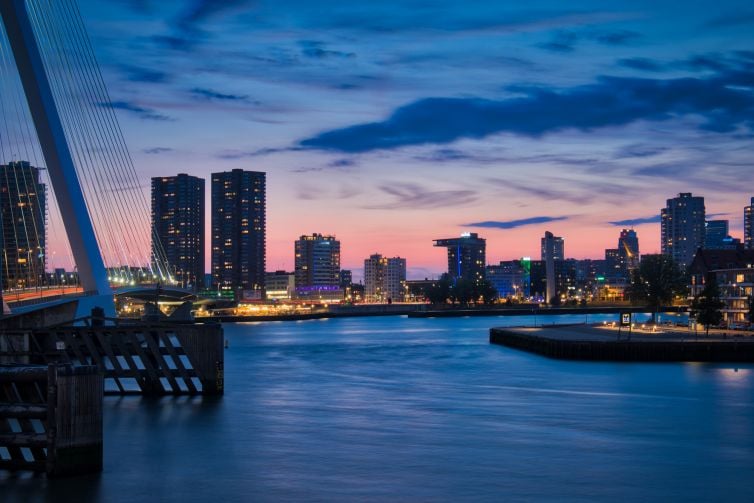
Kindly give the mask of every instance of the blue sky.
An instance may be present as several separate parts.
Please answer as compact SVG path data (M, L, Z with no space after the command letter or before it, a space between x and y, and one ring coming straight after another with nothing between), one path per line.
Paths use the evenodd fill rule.
M371 252L407 257L412 278L442 271L443 251L431 247L431 240L473 230L488 238L488 261L538 254L538 237L547 229L565 237L567 256L599 258L604 248L614 247L621 225L634 220L644 253L659 250L658 209L677 192L694 192L706 196L707 211L731 219L732 233L741 234L742 210L754 193L751 181L754 115L754 6L744 2L601 2L301 1L104 1L82 0L81 8L138 170L145 177L183 172L208 177L210 172L241 167L268 172L268 268L292 268L293 239L306 232L335 233L343 243L343 266L357 268Z

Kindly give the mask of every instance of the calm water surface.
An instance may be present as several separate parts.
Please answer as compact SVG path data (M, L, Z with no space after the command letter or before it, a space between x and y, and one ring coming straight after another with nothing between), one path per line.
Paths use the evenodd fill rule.
M387 501L754 501L754 366L683 364L623 364L556 361L488 344L488 327L534 321L529 318L414 319L383 317L226 325L226 395L220 399L155 399L107 397L105 401L105 470L101 475L49 482L43 477L0 475L0 501L270 501L293 500L336 501L376 500ZM546 321L584 320L565 316Z

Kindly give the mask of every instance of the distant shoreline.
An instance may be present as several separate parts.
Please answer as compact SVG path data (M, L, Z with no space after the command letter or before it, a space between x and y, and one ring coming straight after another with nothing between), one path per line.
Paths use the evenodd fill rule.
M428 305L392 304L392 305L337 306L330 311L324 312L274 315L228 315L200 317L196 320L214 321L226 323L241 322L276 321L298 321L334 318L405 315L410 318L453 318L475 316L497 317L502 316L524 316L528 315L545 316L562 315L617 314L621 312L646 313L652 311L646 307L636 306L626 307L620 306L608 307L520 308L516 307L496 308L483 307L477 308L463 308L433 309ZM681 313L686 312L686 307L662 307L660 313Z

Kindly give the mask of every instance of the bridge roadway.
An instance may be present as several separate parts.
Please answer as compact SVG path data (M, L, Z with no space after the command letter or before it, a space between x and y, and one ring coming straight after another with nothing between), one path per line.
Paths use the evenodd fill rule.
M65 287L46 287L40 288L2 291L3 300L13 311L30 306L37 306L58 300L63 301L76 299L84 295L83 287L79 286L69 286ZM121 286L113 285L113 295L118 296L124 296L146 301L153 301L156 291L156 285ZM169 302L183 302L196 300L196 295L189 290L177 287L161 287L159 291L160 299Z

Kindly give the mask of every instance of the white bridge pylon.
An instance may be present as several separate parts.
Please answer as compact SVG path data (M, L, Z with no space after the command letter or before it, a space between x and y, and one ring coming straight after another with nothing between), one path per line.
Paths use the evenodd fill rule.
M105 90L98 96L92 89L105 84L90 74L89 78L75 65L72 80L84 87L80 94L90 96L87 109L91 120L110 121L103 137L88 136L86 127L91 131L102 124L79 122L71 110L77 101L61 93L60 82L66 80L58 66L49 67L51 56L70 63L81 56L80 47L66 48L51 39L50 30L53 23L72 33L78 29L79 43L87 38L82 25L72 26L70 12L75 12L74 3L64 2L72 11L54 12L57 3L48 4L50 11L30 0L0 0L0 15L23 90L20 100L25 99L42 153L81 285L87 295L80 300L77 315L89 314L84 310L96 306L104 308L107 314L114 315L113 291L110 286L111 281L122 281L118 274L106 268L103 252L112 262L114 253L120 262L119 269L126 271L129 259L140 260L150 269L152 278L158 281L170 278L159 240L152 239L152 248L158 250L152 271L149 254L136 256L128 246L138 246L148 240L134 240L134 228L127 228L128 214L136 201L128 201L127 195L121 195L115 204L107 195L120 194L123 187L136 186L133 193L140 191L136 174L114 117L108 119L95 110L110 102ZM111 149L99 168L94 158L102 147ZM91 176L94 170L110 167L110 172ZM122 219L121 225L113 225L113 214ZM125 163L126 169L111 169L118 163ZM96 61L90 59L88 68L96 68ZM105 147L108 140L116 142L110 147ZM45 11L49 14L48 21L43 21ZM66 82L67 89L73 89L71 82ZM83 151L89 152L88 158L82 155ZM126 172L133 176L128 181ZM103 228L103 222L111 224ZM94 142L83 146L86 141Z

